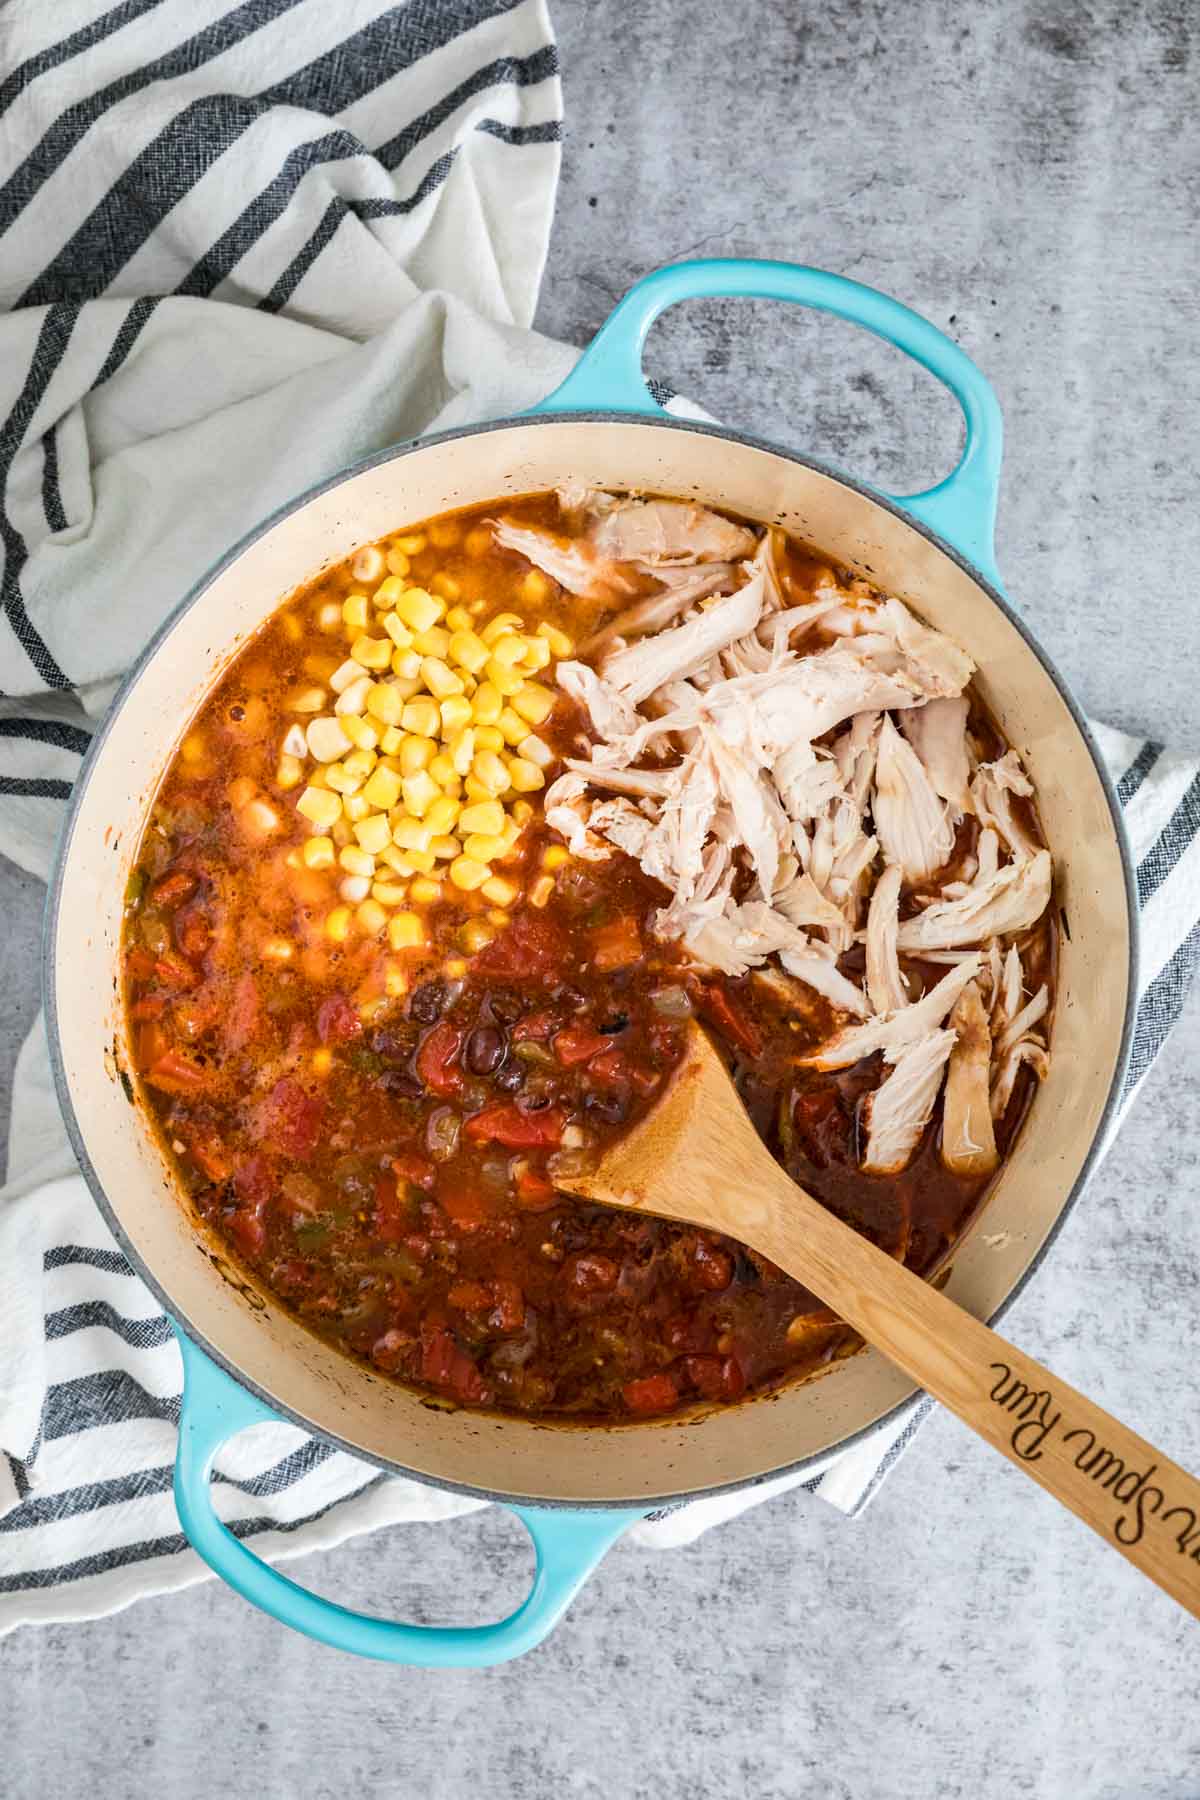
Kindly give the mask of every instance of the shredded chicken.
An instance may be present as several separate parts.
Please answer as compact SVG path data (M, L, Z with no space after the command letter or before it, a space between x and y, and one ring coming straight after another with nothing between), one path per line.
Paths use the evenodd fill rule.
M973 811L969 790L970 768L966 731L969 703L965 695L930 700L922 707L901 713L901 727L921 762L936 793L963 813Z
M668 681L685 678L701 668L713 655L753 629L761 616L764 602L764 580L760 570L737 592L714 600L686 623L644 639L605 658L602 677L630 706L637 706Z
M731 562L753 554L757 540L751 531L701 506L681 501L630 499L607 506L589 535L591 544L600 557L615 562L684 566L710 561Z
M872 1018L863 1024L845 1027L811 1054L802 1059L805 1064L824 1070L850 1066L873 1053L882 1052L888 1061L893 1062L916 1042L940 1026L952 1009L962 991L978 972L982 958L977 954L951 968L939 982L918 1000Z
M581 656L593 656L614 647L616 639L628 640L658 631L671 624L697 602L711 594L731 587L736 573L735 564L720 562L683 569L665 568L657 572L659 579L665 584L659 592L631 604L579 647Z
M887 1014L908 1005L908 995L900 969L897 951L898 907L902 882L902 872L896 864L889 864L877 882L868 911L866 948L866 984L872 1007L876 1013Z
M992 937L1024 930L1040 918L1050 900L1051 863L1048 851L1040 850L1029 860L1005 865L989 880L974 886L964 898L934 903L899 927L899 950L918 953L924 949L947 949L976 943Z
M978 982L972 981L962 992L948 1020L956 1039L950 1054L943 1107L941 1159L948 1170L963 1177L976 1178L990 1174L997 1165L998 1159L990 1103L991 1032Z
M899 866L909 884L924 880L949 859L956 836L946 804L937 794L921 760L887 717L880 731L875 767L875 795L873 813L876 831L888 861Z
M868 1138L862 1164L865 1172L884 1175L898 1173L906 1167L928 1124L939 1091L945 1067L955 1042L953 1030L938 1030L923 1035L903 1051L881 1086L868 1096L863 1109Z
M1020 1067L1028 1062L1039 1081L1045 1080L1048 1070L1048 1054L1045 1047L1037 1037L1030 1036L1020 1039L1002 1059L992 1082L990 1104L993 1120L1002 1119L1007 1111Z
M1040 847L1013 812L1012 796L1031 797L1033 789L1021 766L1015 751L1010 750L1002 759L980 766L971 784L970 792L974 807L981 821L992 829L1017 859L1035 856Z

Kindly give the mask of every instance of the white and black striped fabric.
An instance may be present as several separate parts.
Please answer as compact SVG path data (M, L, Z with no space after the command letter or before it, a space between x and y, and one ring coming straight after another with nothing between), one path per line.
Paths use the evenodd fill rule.
M528 331L549 236L562 109L553 42L543 0L337 0L128 0L108 8L94 0L10 0L0 12L0 347L0 852L44 878L80 756L120 674L197 575L265 513L360 454L423 431L520 411L563 378L575 354ZM20 1623L92 1617L206 1575L180 1534L169 1487L182 1373L169 1325L108 1234L73 1163L57 1111L40 1023L18 1059L8 1184L0 1194L0 1634ZM476 1503L380 1473L282 1423L245 1433L221 1455L216 1504L233 1529L272 1558L299 1554L389 1522L456 1516ZM1197 951L1200 797L1196 765L1101 729L1134 842L1146 933L1144 989L1129 1092L1144 1075L1180 1008ZM801 1484L851 1514L868 1500L924 1416L920 1406ZM783 1479L679 1508L636 1529L647 1546L671 1547L797 1482Z

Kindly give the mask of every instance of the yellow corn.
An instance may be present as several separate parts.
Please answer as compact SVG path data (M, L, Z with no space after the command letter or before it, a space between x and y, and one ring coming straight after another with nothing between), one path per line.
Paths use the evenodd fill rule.
M446 794L442 794L431 803L424 817L424 824L435 834L448 832L459 818L460 806L457 800Z
M520 757L510 757L507 766L512 787L519 792L534 792L545 786L545 778L541 770L535 764Z
M377 761L377 755L374 750L357 748L350 751L342 760L342 767L348 774L365 779L373 770Z
M407 859L413 870L420 874L428 874L432 872L435 866L435 858L433 852L429 851L410 851L406 852Z
M383 610L393 608L405 591L405 582L399 578L397 572L393 571L391 575L380 583L373 596L373 602L377 609Z
M411 533L400 536L396 539L396 545L402 553L410 557L419 556L426 547L426 537L424 533Z
M370 804L386 811L396 804L401 790L401 777L390 769L381 766L375 769L365 784L363 794ZM513 762L510 762L510 775L513 771ZM514 785L520 785L513 774ZM542 785L539 771L538 785ZM533 765L524 765L530 769Z
M440 750L429 762L428 767L431 777L445 793L450 793L459 779L454 765L449 754Z
M497 663L510 668L524 658L526 639L515 633L508 633L496 640L492 648L492 657Z
M337 794L327 789L319 789L309 785L301 795L297 803L297 810L313 823L325 829L332 825L342 814L342 802Z
M333 941L339 943L344 942L349 934L352 914L349 907L341 906L332 910L325 918L325 933Z
M555 883L553 877L548 875L543 875L535 881L529 891L529 903L534 907L540 909L545 907L554 889Z
M528 733L528 723L510 706L505 706L497 722L497 727L506 743L513 747L520 743Z
M475 734L473 729L465 729L448 742L447 748L456 777L463 777L470 771L475 753Z
M450 865L449 873L452 884L464 891L472 891L480 886L492 875L489 867L464 854L456 858Z
M448 610L443 621L446 628L453 632L472 629L472 616L466 607L461 604L454 604Z
M534 815L534 808L526 800L518 800L511 803L510 808L510 816L513 822L520 829L529 823Z
M335 601L326 601L317 610L315 622L318 629L328 633L338 630L343 622L341 606Z
M389 669L392 653L392 646L388 638L374 638L367 635L362 635L355 639L351 647L352 658L366 668L377 671Z
M461 593L461 586L452 576L440 571L432 580L431 587L434 592L448 601L454 601L458 599Z
M405 623L415 632L426 631L436 624L445 612L445 603L419 587L409 587L397 600L396 609Z
M504 740L500 731L493 725L477 725L473 727L475 746L477 750L486 750L500 751L504 746Z
M400 883L378 880L373 883L371 891L373 898L383 906L393 907L401 905L407 896L408 890L404 883Z
M445 549L457 544L463 532L459 520L452 518L442 518L431 524L428 529L429 540L436 548Z
M435 698L440 700L463 692L463 681L440 657L424 656L421 666L421 673L426 685Z
M402 775L410 776L430 767L436 751L435 740L428 736L410 734L404 737L399 748L398 757Z
M484 786L473 773L467 775L463 783L463 788L467 801L485 801L495 797L490 789Z
M546 668L552 659L552 653L549 645L543 638L527 637L523 640L524 650L520 666L531 672L536 672Z
M502 636L509 632L522 630L525 622L521 616L511 612L501 612L493 617L480 631L480 636L485 643L491 646Z
M484 526L476 526L469 531L464 542L464 547L468 555L475 557L480 557L487 553L492 543L492 534L490 529Z
M430 842L429 849L437 860L450 860L459 855L462 850L462 845L457 835L447 834L433 835Z
M386 996L393 999L402 997L407 993L409 985L407 976L403 968L397 964L389 961L385 966L384 975L384 991Z
M425 697L417 697L407 702L403 708L402 721L404 731L428 738L433 738L437 735L440 724L440 717L437 706L432 699Z
M525 678L510 665L502 663L493 654L486 665L486 678L505 698L510 698L518 692L525 682Z
M354 827L355 835L362 848L376 856L391 842L391 831L386 815L376 813L356 823Z
M353 593L344 600L341 610L342 620L347 627L361 631L365 628L368 622L368 602L365 594Z
M509 907L518 898L519 890L513 883L500 876L492 876L481 887L481 895L496 907Z
M474 918L465 922L459 933L459 939L464 950L470 955L475 955L491 943L495 935L493 929L482 919Z
M381 931L387 921L387 913L382 904L376 899L368 896L357 908L356 917L359 924L369 935Z
M428 771L422 770L411 776L404 777L402 781L402 789L405 805L409 813L419 818L423 817L430 804L438 797L438 790Z
M557 627L543 620L536 628L536 635L547 642L554 658L560 660L572 657L574 645L571 639Z
M341 719L342 729L355 747L361 749L374 750L378 748L380 742L381 728L376 722L353 714L345 714Z
M280 756L276 774L276 785L285 790L297 786L303 777L304 767L298 758L285 753Z
M383 730L380 740L379 747L382 753L388 756L396 756L405 740L403 732L396 726L388 726Z
M304 714L315 714L320 712L326 701L325 689L315 686L296 688L285 698L285 705L289 711Z
M393 950L398 951L421 946L425 941L424 927L419 915L411 911L401 911L393 914L387 925L389 942Z
M370 810L368 803L362 798L361 794L356 793L343 797L343 807L344 815L352 824L356 824L366 818Z
M448 653L451 635L444 627L438 625L413 636L412 647L420 653L423 658L427 656L444 659Z
M508 850L508 843L505 835L476 833L466 837L463 843L463 851L466 856L481 864L490 863L505 856Z
M394 687L384 682L372 683L366 698L366 709L371 718L378 722L379 729L399 725L405 703Z
M329 829L331 838L335 845L340 848L354 841L352 825L344 815L336 821Z
M392 842L404 851L428 851L434 833L425 822L415 817L403 816L396 820L391 827Z
M302 847L300 853L302 861L310 869L326 869L333 866L335 859L335 848L331 838L323 836L309 837Z
M527 603L533 606L538 606L548 598L550 591L550 582L542 571L532 568L525 576L521 584L521 598Z
M462 809L457 822L460 830L469 833L483 833L495 835L502 831L504 823L504 809L497 800L491 800L484 802L477 802Z
M494 725L500 716L504 702L499 690L492 684L486 681L480 683L471 701L473 715L477 723L485 725Z
M408 627L395 612L389 612L382 621L383 627L394 645L398 648L405 649L411 647L413 640L413 634Z
M375 870L375 858L358 844L344 846L338 854L338 863L348 874L360 876L372 876Z
M553 872L566 865L571 860L568 851L560 845L552 845L546 849L541 859L543 869L549 872Z
M508 771L496 753L482 750L475 755L472 765L472 772L478 781L494 796L502 795L509 788L510 780Z
M453 661L473 674L477 674L489 659L489 648L472 629L461 629L454 632L449 641L449 654Z
M352 747L338 719L327 717L313 718L305 729L306 741L309 752L319 763L330 763L337 760Z
M442 888L441 882L425 875L419 875L410 883L409 896L415 903L426 905L432 904L441 898Z
M461 695L451 695L440 702L440 711L443 734L449 736L457 733L470 723L473 715L470 701Z
M391 666L398 690L401 682L412 682L412 686L402 693L402 697L406 699L411 697L419 691L421 655L410 647L398 647L393 654Z
M388 568L391 574L398 577L408 576L410 569L410 558L401 550L394 548L387 553L386 559Z
M555 697L552 691L536 681L526 681L512 699L513 709L535 727L542 724L553 709Z

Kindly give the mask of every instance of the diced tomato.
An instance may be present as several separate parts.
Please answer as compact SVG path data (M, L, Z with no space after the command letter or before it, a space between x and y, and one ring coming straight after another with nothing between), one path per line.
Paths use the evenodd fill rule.
M427 1090L441 1097L449 1097L460 1092L464 1084L464 1077L460 1068L456 1066L466 1032L443 1019L426 1034L416 1058L416 1071Z
M700 1010L723 1037L752 1057L760 1056L762 1049L762 1036L756 1024L720 984L712 984L701 991Z
M677 1403L679 1396L675 1380L669 1373L660 1373L636 1379L625 1384L622 1389L622 1395L628 1410L638 1414L650 1414L668 1410Z
M468 1403L478 1403L486 1397L486 1389L474 1362L458 1345L448 1329L425 1322L421 1329L421 1379L430 1385L449 1390L457 1398Z
M559 1145L566 1122L566 1113L561 1107L549 1107L537 1112L523 1112L514 1103L492 1105L467 1120L464 1135L477 1142L497 1142L508 1148L520 1149Z
M526 1164L518 1173L516 1186L518 1201L523 1210L534 1212L543 1211L555 1203L556 1191L553 1184L544 1172Z
M454 1283L447 1292L448 1303L463 1312L478 1312L491 1307L492 1303L491 1289L480 1281L467 1280Z
M164 995L150 995L134 1003L130 1008L130 1019L136 1021L155 1020L161 1017L167 1005L167 1001Z
M639 961L642 955L642 945L640 933L636 920L625 916L596 929L590 934L589 943L592 965L599 970L610 970L628 966Z
M362 1030L362 1022L358 1012L344 994L339 991L328 996L318 1009L316 1024L317 1034L323 1044L346 1042L358 1036Z
M559 1022L558 1016L554 1012L546 1011L529 1015L516 1023L511 1034L513 1043L525 1041L545 1041L551 1036Z
M125 952L125 964L128 975L138 981L145 981L154 974L155 958L146 950L134 946Z
M189 990L197 986L201 978L200 973L181 957L161 956L155 960L154 972L158 980L166 987L177 990Z
M518 1331L524 1326L526 1314L525 1298L521 1288L515 1281L504 1278L496 1278L491 1282L493 1305L488 1322L493 1329L499 1331Z
M234 1169L233 1184L240 1200L245 1203L264 1206L274 1190L275 1183L272 1167L268 1159L259 1153L246 1159Z
M488 1223L491 1216L486 1197L475 1174L468 1169L455 1169L452 1165L442 1170L438 1185L438 1201L453 1224L463 1231L472 1231Z
M320 1096L309 1093L294 1080L285 1076L275 1084L270 1093L254 1110L256 1135L286 1156L304 1161L313 1155L320 1138L325 1115L325 1100Z
M152 905L161 908L173 908L191 897L198 887L198 879L193 873L177 869L163 877L150 889L149 898Z
M209 1078L205 1071L177 1050L169 1049L163 1056L159 1057L145 1073L145 1080L151 1085L166 1093L186 1096L201 1092L207 1087Z
M557 1033L553 1040L554 1053L560 1063L568 1067L587 1061L602 1052L611 1049L611 1038L600 1034L587 1025L574 1024Z
M169 1047L169 1040L166 1032L160 1023L154 1020L142 1022L136 1035L135 1050L135 1058L140 1069L144 1071L160 1060L166 1053Z
M432 1190L435 1185L437 1174L435 1166L428 1158L414 1152L407 1151L398 1153L392 1159L392 1168L397 1177L426 1191Z
M188 1148L192 1159L211 1182L223 1182L230 1174L231 1165L225 1151L216 1136L197 1133L191 1137Z
M474 969L483 975L517 979L546 975L560 971L569 954L568 940L561 927L544 913L521 911L516 914L509 927L494 939L474 959Z
M260 1211L249 1208L237 1208L226 1220L226 1227L244 1254L252 1258L260 1252L265 1245L266 1227Z
M602 1081L609 1082L628 1081L639 1093L648 1094L660 1085L661 1075L638 1061L632 1056L620 1050L610 1049L603 1054L596 1056L589 1065L589 1073Z
M713 1355L688 1355L683 1360L683 1370L688 1381L704 1398L714 1400L736 1400L745 1391L745 1378L740 1364L734 1356L720 1357Z
M225 1049L232 1054L238 1053L248 1045L257 1032L260 1013L260 998L255 975L245 971L234 984L229 1010L222 1033Z
M188 1039L193 1041L201 1036L217 1022L221 1013L221 1005L218 997L210 992L206 995L198 993L192 1000L176 1002L173 1012L173 1019L176 1026Z
M409 1333L394 1327L384 1333L373 1343L370 1353L373 1362L387 1373L398 1373L407 1360L409 1353L414 1347L414 1337Z
M207 916L199 907L190 907L175 916L173 931L176 943L185 957L194 962L199 960L206 953L212 938L212 928Z

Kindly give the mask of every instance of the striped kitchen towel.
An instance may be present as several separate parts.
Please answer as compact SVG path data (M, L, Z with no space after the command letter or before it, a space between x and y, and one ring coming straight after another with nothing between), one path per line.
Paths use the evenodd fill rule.
M44 877L79 759L122 671L199 572L267 512L353 458L415 433L518 411L558 384L576 354L529 332L552 216L562 102L543 0L414 0L387 7L374 0L127 0L108 9L91 0L9 0L0 17L0 491L3 620L0 635L0 852ZM107 1232L72 1161L54 1099L40 1024L22 1050L15 1085L8 1185L0 1196L0 1633L22 1622L93 1617L206 1575L180 1534L169 1490L181 1365L168 1323ZM223 1452L215 1493L222 1516L270 1557L296 1555L386 1523L456 1516L478 1503L381 1473L282 1423L246 1433ZM1101 729L1135 844L1147 939L1132 1092L1179 1010L1197 950L1197 766ZM803 1482L848 1514L865 1504L924 1416L921 1405ZM676 1545L797 1481L788 1477L679 1508L637 1528L645 1545Z

